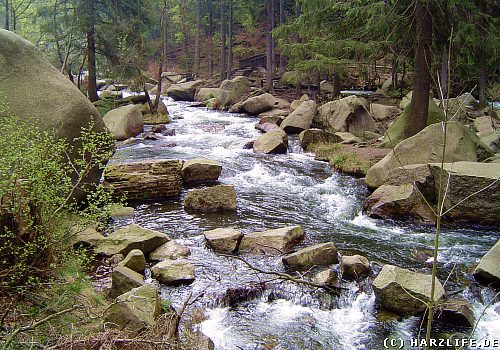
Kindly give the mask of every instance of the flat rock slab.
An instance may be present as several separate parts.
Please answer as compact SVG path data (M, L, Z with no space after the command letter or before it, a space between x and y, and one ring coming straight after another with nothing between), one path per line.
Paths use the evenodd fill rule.
M301 241L305 237L304 230L301 226L292 226L275 229L260 232L250 233L243 236L240 244L239 251L245 252L264 253L264 254L277 255L289 253L292 249L294 245Z
M127 199L138 200L175 197L180 194L182 186L182 161L171 159L163 159L159 160L108 164L105 170L104 179L105 185L113 188L116 195L125 195Z
M295 268L306 268L314 266L327 265L338 263L338 252L336 247L332 242L328 242L308 247L286 256L282 258L283 263L287 266Z
M222 170L222 166L219 162L212 160L203 158L194 159L185 161L182 169L182 173L183 181L187 183L214 182L218 180Z
M94 247L94 251L95 253L109 256L117 254L121 254L125 256L133 249L140 249L144 254L148 254L155 249L170 240L169 236L161 232L156 231L143 228L135 224L131 224L110 234L110 235L106 237L101 235L97 236L93 234L83 238L89 244Z
M166 285L171 285L175 286L183 284L189 284L193 282L195 278L195 270L194 265L189 262L185 260L165 260L155 265L151 268L151 272L154 278L160 282Z
M112 285L109 291L109 297L114 298L118 296L128 292L133 289L144 285L144 277L139 273L134 271L128 267L119 265L113 271L111 275L112 281Z
M204 236L208 245L216 252L231 253L236 251L243 235L242 233L232 228L220 228L204 232Z
M189 191L186 195L184 201L184 205L187 210L207 212L214 211L237 211L237 195L233 186L229 185L219 185L200 189L194 189Z

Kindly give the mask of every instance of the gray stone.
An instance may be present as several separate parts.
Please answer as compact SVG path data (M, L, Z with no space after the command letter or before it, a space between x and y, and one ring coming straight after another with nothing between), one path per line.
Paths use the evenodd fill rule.
M118 265L126 267L138 273L139 273L143 274L146 267L146 260L144 255L142 251L138 249L134 249L129 252L125 258L125 259Z
M103 119L107 128L108 128L116 140L125 140L131 137L134 137L143 132L144 128L144 121L139 107L135 105L127 105L113 109L104 115Z
M320 129L308 129L303 131L299 135L299 140L304 150L308 150L311 144L322 144L337 143L343 141L339 136L332 133L326 132Z
M500 285L500 239L495 244L482 258L479 263L474 272L474 277L479 280L486 283L492 283L496 285Z
M366 276L370 274L371 269L369 260L365 257L360 255L356 255L350 256L344 255L341 259L341 269L342 277L346 279L358 279Z
M189 248L176 242L175 240L171 240L155 249L154 251L150 253L149 258L151 260L157 261L168 260L173 260L181 258L185 258L189 256L191 252Z
M112 283L111 288L109 291L109 297L114 298L118 296L128 292L133 289L144 285L144 277L139 273L129 268L119 264L118 266L114 268L111 275Z
M222 170L222 165L218 162L213 160L202 158L192 159L184 162L182 170L183 181L186 183L214 182L218 180Z
M184 205L186 209L197 211L237 211L237 195L233 186L229 185L219 185L200 189L189 190L184 199Z
M326 103L319 107L314 122L322 128L330 132L335 132L340 131L344 132L371 131L375 131L375 124L372 117L365 107L363 102L357 96L349 96L342 99Z
M194 81L186 82L182 83L178 83L170 86L167 91L167 95L177 101L194 101L194 98L197 88L204 84L204 80L196 80Z
M285 132L280 129L276 129L268 132L256 139L253 145L254 152L259 153L273 154L286 153L288 149L288 138Z
M290 134L294 134L299 133L305 130L310 128L314 118L316 114L316 103L310 99L309 101L305 101L295 110L284 119L280 126L286 133Z
M333 287L339 287L339 284L338 277L335 271L330 268L321 271L317 273L313 276L312 281L318 284Z
M281 259L286 266L294 268L306 268L314 266L327 265L334 264L339 262L338 257L338 252L336 246L331 242L319 244L302 249L294 253L285 256Z
M394 118L398 115L402 113L402 110L395 106L390 106L379 104L372 103L370 107L370 111L374 119L378 121L381 121Z
M171 285L176 286L182 284L189 284L193 282L195 278L195 269L193 265L189 262L185 260L165 260L153 266L151 269L152 276L161 283L167 285Z
M242 233L232 228L220 228L204 232L204 236L208 245L215 251L218 252L229 253L236 252L237 249L242 237L243 237Z
M243 237L240 244L239 250L243 251L276 255L289 253L292 249L294 245L304 239L304 229L300 226L291 226L277 229L262 231L264 232L257 232L246 234Z
M250 92L251 86L251 82L245 77L241 76L237 76L231 80L224 80L220 86L217 96L218 103L223 107L229 107L240 101L244 96Z
M268 93L266 93L261 95L248 98L242 104L242 110L248 114L257 115L264 112L271 110L275 104L275 97Z
M195 101L199 101L201 102L209 100L216 97L220 89L216 88L200 88L196 91L194 99Z

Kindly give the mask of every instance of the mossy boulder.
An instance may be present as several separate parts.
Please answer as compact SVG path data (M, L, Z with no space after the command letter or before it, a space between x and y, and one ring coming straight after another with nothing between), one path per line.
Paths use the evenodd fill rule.
M338 143L343 140L339 136L332 133L327 132L320 129L308 129L303 131L299 135L299 140L304 150L308 150L311 144L321 144Z
M173 99L177 101L194 101L194 99L197 88L204 84L204 80L197 80L193 81L175 84L170 86L167 91L167 95Z
M231 228L219 228L214 230L206 231L203 233L208 246L210 246L215 252L231 253L236 251L243 236L238 230Z
M127 255L124 259L124 260L119 263L119 266L123 266L128 268L138 273L139 273L143 274L146 267L146 260L144 254L141 250L137 249L132 249Z
M217 88L198 88L196 91L194 98L195 101L204 102L216 97L218 93L219 89Z
M392 148L396 145L403 140L404 130L406 126L409 121L410 109L410 105L408 105L403 111L389 127L384 136L384 139L380 146L386 148ZM427 125L438 123L444 120L444 114L443 110L436 105L432 99L429 102Z
M116 108L110 111L104 115L103 119L107 127L113 135L116 140L125 140L131 137L135 137L136 136L144 131L144 122L140 107L133 105L127 105Z
M245 77L241 76L237 76L231 80L224 80L221 84L217 96L218 105L223 108L227 108L233 105L242 100L242 98L250 92L251 87L251 83L249 79Z
M211 211L237 211L237 196L236 191L232 185L218 185L216 186L190 190L186 195L184 201L184 206L187 210L204 212Z
M314 123L327 131L332 132L340 131L353 133L359 131L375 131L375 124L372 117L366 108L363 100L355 96L349 96L339 100L328 102L320 106L314 120Z
M108 294L110 298L115 298L118 296L128 292L133 289L144 285L144 277L139 273L123 265L119 265L114 268L112 274L111 273L112 284Z
M93 131L102 132L106 129L100 114L90 101L86 98L70 80L59 72L34 45L12 32L0 29L0 100L6 102L8 109L4 111L0 110L0 117L10 115L21 120L28 120L32 118L34 124L42 131L56 132L59 137L65 139L69 144L74 145L77 150L80 145L74 140L80 136L82 127L88 127L92 120L94 124ZM95 167L78 186L84 189L99 182L102 170ZM74 194L79 199L84 197L83 191ZM76 153L69 156L75 157Z
M193 282L195 278L195 270L194 265L186 260L179 259L177 260L165 260L155 265L151 268L151 272L153 277L163 284L176 286L182 284L189 284Z
M190 160L184 162L182 170L182 175L184 183L216 182L221 174L222 168L221 164L218 162L213 160L202 158L199 158Z

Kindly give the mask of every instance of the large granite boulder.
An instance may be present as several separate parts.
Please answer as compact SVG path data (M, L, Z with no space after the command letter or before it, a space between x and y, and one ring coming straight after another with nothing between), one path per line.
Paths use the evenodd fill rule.
M409 121L410 108L408 104L403 111L389 127L384 136L384 139L380 147L388 148L392 148L396 145L403 140L404 130L406 126ZM442 109L435 104L433 100L430 100L429 103L427 123L428 126L433 124L438 123L444 120L444 113Z
M237 195L233 186L229 185L218 185L216 186L190 190L186 195L184 201L184 205L186 209L196 211L237 211Z
M299 135L299 140L304 150L308 150L311 144L321 144L338 143L342 141L341 137L335 134L318 129L309 129L302 131Z
M195 278L195 270L194 265L187 261L180 259L175 260L165 260L153 266L151 269L152 276L161 283L167 285L171 285L176 286L182 284L189 284L193 282Z
M112 283L111 287L108 294L110 298L115 298L118 296L128 292L133 289L144 285L144 277L139 273L123 265L119 265L114 268L111 275Z
M93 105L78 89L71 81L57 70L34 45L12 32L0 29L0 100L5 101L9 110L0 110L0 117L10 115L21 120L32 120L41 131L55 131L60 138L64 138L70 145L75 145L75 152L80 146L74 139L80 137L82 127L88 127L93 120L93 131L102 132L106 129L104 123L98 111ZM84 189L89 185L94 185L98 183L103 169L93 168L78 186ZM84 197L84 192L79 192L74 195L79 199ZM77 157L76 152L69 157Z
M319 107L314 122L322 128L330 132L344 131L354 133L360 131L375 131L375 124L373 119L361 99L355 96L349 96L342 99L326 103Z
M303 94L299 100L295 100L291 102L290 106L290 110L293 111L294 111L300 107L300 104L301 106L303 102L310 100L309 96L306 94Z
M182 161L171 159L154 159L156 160L139 161L123 163L116 163L108 164L105 170L104 179L105 185L113 188L115 194L120 195L124 195L128 199L134 200L175 197L180 194L182 186L182 169L183 165Z
M448 119L452 118L459 121L463 122L467 122L467 114L473 111L478 107L478 103L474 97L474 96L469 93L464 93L462 95L439 102L439 106L444 109L444 108L448 108Z
M277 130L279 129L281 130L279 126L277 124L273 123L266 122L264 123L257 123L255 126L256 129L264 133L266 133L273 130Z
M211 99L216 97L219 91L219 88L198 88L196 91L194 98L195 101L203 102Z
M288 138L286 134L283 130L279 129L269 131L255 140L253 147L254 152L258 153L275 154L286 153L288 149Z
M213 250L217 252L228 253L232 253L236 251L243 236L242 233L235 229L231 228L219 228L214 230L206 231L203 233L208 246L210 246Z
M373 288L377 303L385 309L404 316L420 315L424 313L427 307L425 303L431 300L431 290L432 276L415 272L392 265L384 265L382 269L373 282ZM436 277L435 282L435 289L434 300L438 301L444 296L444 288Z
M476 131L480 133L480 132L484 132L491 131L495 130L494 127L493 119L489 116L488 115L484 115L474 119L473 125Z
M133 105L125 105L111 110L104 115L103 119L107 128L108 128L116 140L125 140L131 137L135 137L136 136L144 131L144 123L140 107Z
M378 121L384 121L382 120L392 119L398 115L402 113L402 110L395 106L391 106L373 103L370 106L370 111L374 119Z
M253 115L257 115L270 110L274 107L275 103L275 97L268 93L266 93L261 95L248 98L242 104L242 110L246 113Z
M221 164L218 162L213 160L202 158L192 159L184 162L182 169L182 175L184 183L216 182L221 174L222 168Z
M268 230L261 232L257 232L246 234L243 237L240 244L239 251L246 252L262 253L276 255L289 253L292 249L294 245L304 239L304 229L300 226L291 226L277 229Z
M492 248L483 256L478 265L474 271L475 278L483 282L488 283L492 283L498 286L500 285L500 240L498 240Z
M499 131L495 130L490 130L488 131L478 132L477 135L479 139L484 145L488 147L490 151L496 153L500 148L500 129Z
M291 134L296 134L310 128L314 118L316 114L316 103L311 100L307 100L309 101L304 101L301 105L284 119L280 126L286 133Z
M116 301L106 312L104 321L107 327L117 328L132 333L132 335L136 335L154 326L156 318L160 315L162 311L161 300L154 286L149 284L136 288L128 292L119 296Z
M172 85L168 88L167 93L168 96L177 101L194 101L194 99L197 88L204 84L204 80L194 80L196 81L191 81Z
M149 258L151 260L158 261L179 259L188 257L191 253L189 248L176 242L175 240L172 240L160 246L150 253Z
M282 258L283 263L287 266L293 268L308 268L313 266L317 266L334 264L339 262L338 257L338 252L336 246L331 242L319 244L302 249L294 253L287 255Z
M224 80L221 84L217 96L217 100L220 106L224 108L229 107L238 102L243 98L250 92L251 88L251 83L248 78L242 76L238 76L230 80Z
M341 269L342 277L346 279L357 279L366 276L370 273L371 269L369 260L365 257L360 255L356 255L350 256L344 255L341 259Z
M432 124L427 127L415 135L401 142L395 146L393 150L371 168L369 170L366 177L366 182L369 187L375 188L381 186L386 180L391 170L397 167L413 164L423 164L441 161L443 146L444 136L441 124ZM456 122L449 122L447 129L447 141L444 162L469 161L477 161L479 157L489 151L480 142L476 135L460 123Z

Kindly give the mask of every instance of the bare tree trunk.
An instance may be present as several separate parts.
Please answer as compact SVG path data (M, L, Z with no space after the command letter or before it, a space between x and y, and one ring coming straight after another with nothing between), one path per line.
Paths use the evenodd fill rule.
M233 24L233 0L230 0L229 5L229 31L228 54L228 67L227 78L230 79L232 78L234 53L233 52L233 29L234 31Z
M162 31L162 71L167 71L168 69L167 65L168 45L167 47L168 39L168 34L167 17L168 5L167 0L163 0L163 5L161 17L163 19L162 24L161 33Z
M446 43L443 47L442 56L442 60L440 76L440 81L443 95L444 99L448 97L448 82L449 76L448 78L449 65L448 46Z
M414 79L412 96L412 100L410 104L409 118L404 130L404 138L410 137L416 134L427 126L429 102L430 86L432 80L431 73L431 51L433 23L428 1L424 0L416 0L415 18L416 26L416 45L414 65Z
M226 34L225 11L225 1L221 0L220 3L221 25L220 29L221 39L221 44L220 51L221 49L220 70L220 80L222 81L226 79Z
M285 22L285 11L284 0L279 0L279 21L280 25L283 25ZM281 51L280 56L279 67L281 75L284 72L285 68L286 61L285 57Z
M273 56L272 58L273 51L272 46L273 48L272 28L273 30L272 8L271 8L274 2L273 0L266 0L266 7L268 16L268 20L267 27L268 25L266 36L266 82L265 89L268 93L273 91Z
M193 72L197 75L199 73L200 63L200 46L201 24L201 11L200 6L201 8L200 0L196 0L195 7L195 27L196 25L195 31L196 31L195 35L194 62Z
M209 17L208 34L209 55L208 60L208 67L209 77L212 78L214 73L214 65L213 44L213 32L214 34L213 25L213 15L212 0L208 0L208 13Z
M271 32L271 38L272 38L271 42L272 46L271 45L272 55L272 62L271 60L273 74L273 76L276 68L275 51L276 44L275 39ZM275 0L271 0L270 8L271 12L270 11L271 26L272 30L276 27L275 12Z
M6 30L10 30L10 11L9 0L5 0L5 28Z
M391 73L392 87L394 90L397 86L398 78L398 61L397 56L394 56L392 62Z
M339 74L335 72L333 75L333 84L334 88L333 97L337 97L340 96L341 92L341 82Z
M483 60L481 60L479 64L479 103L480 107L485 107L486 105L486 100L487 80L488 74L487 67Z
M91 102L95 102L99 99L97 94L96 71L96 64L95 53L96 55L95 46L95 30L93 25L87 30L87 63L88 69L87 84L87 91L88 97Z

